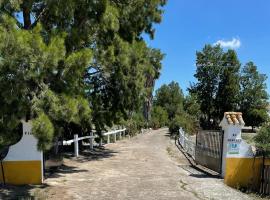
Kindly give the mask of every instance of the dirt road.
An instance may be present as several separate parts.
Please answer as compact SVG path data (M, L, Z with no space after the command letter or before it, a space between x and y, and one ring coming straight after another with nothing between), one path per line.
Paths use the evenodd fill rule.
M196 199L251 199L250 197L224 185L222 179L212 178L190 167L183 154L175 147L174 142L167 135L167 129L161 129L146 134L142 134L135 137L130 140L126 139L113 144L106 145L105 150L101 151L92 152L90 156L82 156L77 159L65 159L65 167L45 181L45 185L39 188L33 187L28 187L28 194L39 199L82 199L105 200L127 200L136 199L145 200ZM3 198L14 193L14 189L7 189L2 191Z

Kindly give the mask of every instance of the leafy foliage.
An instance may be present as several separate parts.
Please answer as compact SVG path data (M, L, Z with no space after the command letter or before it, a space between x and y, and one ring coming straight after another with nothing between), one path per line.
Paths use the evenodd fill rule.
M195 95L184 97L181 89L177 83L173 81L167 85L162 85L156 92L154 103L154 107L152 115L153 121L152 119L153 125L159 125L168 122L169 128L171 134L177 133L180 127L184 128L188 132L191 134L195 133L198 127L197 121L198 123L197 115L199 115L199 110L195 110L199 107ZM165 115L162 110L167 111ZM167 113L167 120L164 119Z
M266 111L268 97L265 84L266 76L258 73L256 66L251 62L244 66L241 73L241 65L236 53L234 50L229 50L225 51L219 46L206 45L200 52L197 52L197 59L196 61L197 69L194 76L198 79L197 83L192 85L189 90L191 94L195 95L201 111L200 118L200 124L202 128L207 129L217 128L218 125L223 116L224 112L233 111L242 111L247 125L258 126L267 120L267 109Z
M176 115L181 113L182 111L183 113L183 108L184 96L181 89L180 90L179 84L173 81L167 85L165 84L160 87L156 92L154 103L154 105L160 106L164 108L167 111L169 120L173 119Z
M136 135L140 130L141 132L141 129L146 127L145 121L143 116L142 113L134 113L131 118L127 119L129 120L124 120L121 122L119 123L126 127L126 133L127 133L131 136L132 136Z
M265 123L267 124L264 124L261 128L259 132L254 138L255 143L257 147L263 150L266 154L267 155L269 155L270 151L270 125L269 123Z
M240 106L241 110L245 115L245 119L246 125L251 126L256 126L260 125L268 120L269 117L267 112L268 100L268 95L266 91L266 84L265 82L267 78L267 76L258 72L257 67L251 61L244 66L242 70L242 74L240 82L241 90L241 104Z
M151 116L151 127L155 128L155 129L163 127L163 126L167 125L168 121L168 114L165 109L160 106L154 106L152 109L151 114L152 118Z
M153 23L160 23L163 13L162 8L165 4L166 0L156 0L152 1L140 0L136 1L130 0L104 0L100 1L90 0L61 0L57 1L45 0L21 1L9 1L5 0L0 2L0 94L1 100L0 121L0 142L4 144L13 143L5 138L17 138L15 130L23 117L31 120L35 123L34 134L40 138L39 148L47 149L54 137L71 137L73 133L86 134L92 129L93 124L99 132L114 123L118 123L123 119L131 119L134 112L139 110L145 100L151 98L150 92L154 86L154 80L158 78L163 56L158 49L148 48L141 35L146 33L153 37L154 33ZM48 135L40 129L44 126L48 131ZM19 20L18 14L22 14L23 19ZM44 125L41 118L48 124ZM148 80L153 84L147 84Z

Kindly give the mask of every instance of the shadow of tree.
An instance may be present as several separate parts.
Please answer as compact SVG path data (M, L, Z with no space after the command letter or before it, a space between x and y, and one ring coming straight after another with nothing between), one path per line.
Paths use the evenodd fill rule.
M76 159L77 162L83 162L96 161L101 160L115 156L115 155L119 152L115 151L102 147L100 148L94 148L96 149L89 151L91 150L86 150L82 152L80 152L80 156L77 158Z
M51 168L45 171L45 177L46 179L51 178L57 178L63 176L63 174L68 174L84 172L88 172L88 170L77 169L77 167L72 166L68 166L63 164L62 166L55 168Z
M31 190L33 189L37 189L38 188L43 189L49 186L46 184L42 184L44 185L24 185L20 186L6 185L0 185L0 199L11 199L28 200L36 199L36 197L32 194Z
M69 162L58 167L53 167L49 169L46 169L45 174L46 179L62 177L65 174L71 174L75 173L88 172L89 170L84 169L80 169L76 167L76 163L78 164L91 161L102 160L114 156L119 152L104 148L102 145L102 147L94 148L94 150L85 150L81 152L79 157L77 158L74 157L73 153L70 152L64 153L64 157L71 160L71 163ZM22 200L46 199L46 196L41 196L37 197L33 191L41 190L45 191L42 193L46 195L46 189L47 188L51 187L47 184L37 185L24 185L20 186L8 185L0 185L0 199L24 199Z

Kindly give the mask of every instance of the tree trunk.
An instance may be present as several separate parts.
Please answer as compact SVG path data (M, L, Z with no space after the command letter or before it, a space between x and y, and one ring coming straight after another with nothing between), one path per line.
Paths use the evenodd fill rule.
M30 0L27 0L23 1L22 7L23 11L23 17L24 25L24 29L30 29L31 25L31 12L32 2L31 0L29 1Z

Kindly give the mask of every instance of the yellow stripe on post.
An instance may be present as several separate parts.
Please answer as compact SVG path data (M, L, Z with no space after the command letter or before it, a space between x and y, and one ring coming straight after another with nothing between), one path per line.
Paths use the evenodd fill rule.
M3 163L5 182L8 184L20 185L29 184L41 184L42 182L42 165L41 161L4 161ZM3 174L1 169L0 172L0 181L3 182Z
M254 188L258 188L260 184L260 179L262 162L262 158L226 158L226 172L224 182L229 186L236 188L250 187L251 186Z

